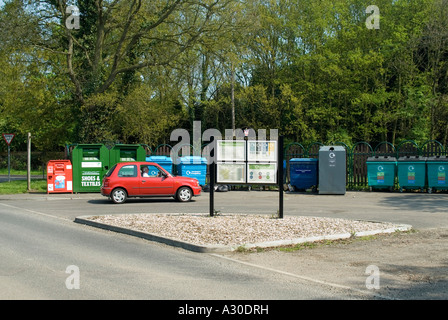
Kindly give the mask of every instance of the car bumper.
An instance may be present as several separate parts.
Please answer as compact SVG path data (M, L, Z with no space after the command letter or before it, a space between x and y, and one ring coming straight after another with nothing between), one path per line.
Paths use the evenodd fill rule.
M193 195L196 196L200 196L202 191L202 187L198 186L200 187L195 187L191 188L193 189Z
M101 194L104 196L110 196L110 194L112 190L112 188L105 187L101 187Z

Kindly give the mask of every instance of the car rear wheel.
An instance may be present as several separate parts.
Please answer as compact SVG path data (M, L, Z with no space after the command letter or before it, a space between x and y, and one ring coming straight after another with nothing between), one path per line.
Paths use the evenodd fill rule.
M177 192L177 200L181 202L187 202L191 200L192 196L192 192L190 188L186 187L181 187Z
M111 199L114 203L119 204L123 203L125 202L127 198L127 194L125 190L121 188L116 188L118 189L114 189L111 194Z

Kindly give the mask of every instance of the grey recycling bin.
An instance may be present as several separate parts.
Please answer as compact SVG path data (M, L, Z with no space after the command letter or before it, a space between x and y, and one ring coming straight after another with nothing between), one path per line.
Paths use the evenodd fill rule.
M340 146L322 146L319 151L319 194L346 194L346 151L344 147Z

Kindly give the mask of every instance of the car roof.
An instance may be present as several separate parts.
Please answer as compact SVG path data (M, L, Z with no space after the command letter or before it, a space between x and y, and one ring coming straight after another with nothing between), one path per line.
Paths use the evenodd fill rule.
M116 163L119 165L158 165L157 163L144 161L129 161L127 162L122 162Z

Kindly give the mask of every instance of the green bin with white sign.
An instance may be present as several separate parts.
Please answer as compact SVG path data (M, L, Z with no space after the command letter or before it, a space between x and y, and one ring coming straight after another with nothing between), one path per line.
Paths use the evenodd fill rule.
M142 145L136 144L116 144L110 151L110 167L111 167L118 163L123 162L146 161L146 151Z
M103 177L109 169L109 150L104 144L79 144L72 150L73 180L73 192L100 192L101 185Z

